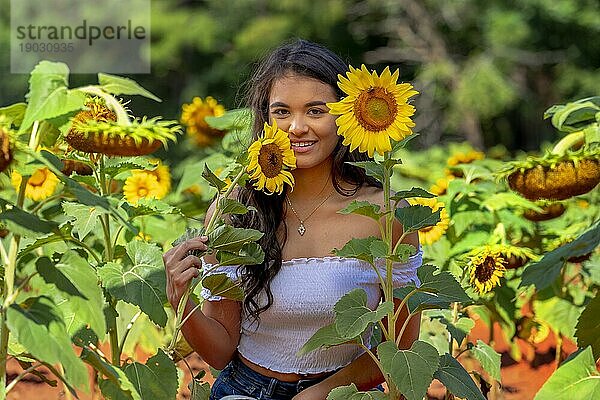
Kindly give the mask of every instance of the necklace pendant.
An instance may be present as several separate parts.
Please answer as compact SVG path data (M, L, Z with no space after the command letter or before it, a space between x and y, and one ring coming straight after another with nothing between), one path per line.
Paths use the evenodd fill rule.
M303 236L306 231L306 229L303 223L301 221L300 225L299 225L297 230L300 235Z

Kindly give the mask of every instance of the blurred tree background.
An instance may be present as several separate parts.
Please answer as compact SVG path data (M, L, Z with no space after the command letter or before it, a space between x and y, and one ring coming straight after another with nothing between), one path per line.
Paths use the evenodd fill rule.
M412 81L421 94L417 97L417 130L421 147L451 141L468 141L476 147L485 149L500 143L510 149L536 150L543 141L555 140L555 133L549 122L542 120L543 111L550 105L600 93L600 2L596 0L455 0L330 0L310 1L288 0L152 0L152 74L131 76L162 99L162 104L136 98L130 105L137 114L160 115L170 119L179 119L182 104L191 102L194 96L213 96L228 109L239 107L243 99L243 84L257 59L270 49L288 39L300 37L322 43L356 66L363 63L379 71L386 65L400 69L401 80ZM27 75L10 74L9 46L10 42L9 0L0 0L0 106L22 101L27 85ZM95 82L95 76L73 75L71 85Z

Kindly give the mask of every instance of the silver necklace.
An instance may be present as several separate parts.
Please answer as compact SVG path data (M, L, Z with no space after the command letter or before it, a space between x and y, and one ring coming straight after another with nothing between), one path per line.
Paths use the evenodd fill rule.
M334 188L324 199L303 219L300 217L294 208L288 196L286 198L288 204L293 213L300 223L297 229L298 233L302 236L306 233L306 228L304 224L322 205L334 194L335 190Z

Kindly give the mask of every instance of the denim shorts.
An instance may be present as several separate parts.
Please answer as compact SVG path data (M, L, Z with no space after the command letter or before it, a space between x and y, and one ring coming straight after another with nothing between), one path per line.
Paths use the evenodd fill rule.
M286 382L273 378L265 376L253 370L247 366L237 358L234 358L221 372L211 388L210 400L219 400L226 396L236 395L243 396L258 400L290 400L301 391L326 379L330 374L316 378L299 380L294 382ZM377 389L383 391L383 389L380 385Z

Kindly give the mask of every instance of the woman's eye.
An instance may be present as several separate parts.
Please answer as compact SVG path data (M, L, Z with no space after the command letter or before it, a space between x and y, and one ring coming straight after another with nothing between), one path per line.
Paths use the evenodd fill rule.
M308 112L313 115L318 115L322 114L327 113L327 111L320 109L316 108L314 109L310 109Z
M287 114L287 110L283 109L276 109L271 111L271 113L274 115L280 116L285 115Z

